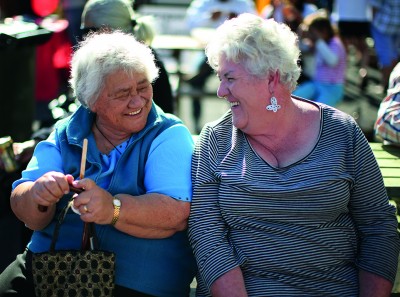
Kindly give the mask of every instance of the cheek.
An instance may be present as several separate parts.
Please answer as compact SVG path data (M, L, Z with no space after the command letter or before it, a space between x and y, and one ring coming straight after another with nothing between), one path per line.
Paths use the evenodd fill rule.
M238 84L235 84L231 86L231 93L236 97L240 99L241 98L252 101L256 98L260 96L260 92L263 92L258 86L251 83L242 83Z

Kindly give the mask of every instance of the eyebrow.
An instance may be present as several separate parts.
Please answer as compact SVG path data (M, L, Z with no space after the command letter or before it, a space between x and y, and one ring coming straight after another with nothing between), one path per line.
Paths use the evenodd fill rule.
M119 87L121 88L117 88L114 92L108 94L112 96L122 92L128 91L132 88L130 87Z
M137 82L138 85L150 83L148 82L150 81L146 78L145 78L142 80Z
M225 78L233 73L233 71L231 70L228 71L223 74L223 75Z

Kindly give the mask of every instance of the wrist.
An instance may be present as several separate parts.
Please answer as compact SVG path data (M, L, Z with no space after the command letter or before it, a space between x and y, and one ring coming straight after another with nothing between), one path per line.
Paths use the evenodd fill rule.
M113 199L113 208L114 206L113 216L112 220L110 224L113 226L116 224L119 219L120 213L121 203L120 199L116 196L114 196Z

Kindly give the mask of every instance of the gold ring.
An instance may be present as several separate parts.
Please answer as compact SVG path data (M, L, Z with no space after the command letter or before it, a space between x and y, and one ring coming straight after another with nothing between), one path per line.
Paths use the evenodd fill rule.
M89 211L87 205L83 205L85 206L83 208L85 213L88 213Z

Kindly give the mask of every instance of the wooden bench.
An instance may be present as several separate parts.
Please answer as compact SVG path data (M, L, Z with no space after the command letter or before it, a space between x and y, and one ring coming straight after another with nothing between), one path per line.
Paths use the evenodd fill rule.
M382 173L384 181L385 186L389 197L396 202L400 207L400 147L395 146L391 145L385 145L381 143L369 143L375 156Z
M399 230L400 228L400 215L399 217L400 209L400 147L389 145L385 145L381 143L369 143L375 156L382 173L386 189L390 200L397 208L397 217L399 224ZM398 271L393 288L392 292L391 297L400 297L400 258L399 260Z

